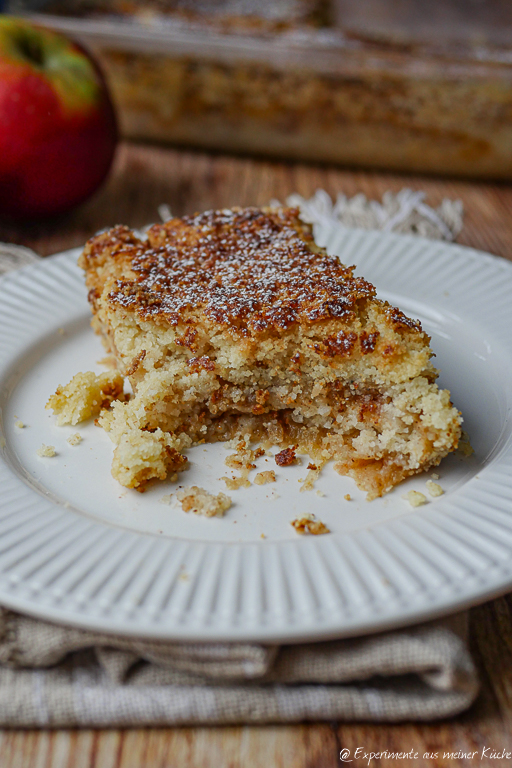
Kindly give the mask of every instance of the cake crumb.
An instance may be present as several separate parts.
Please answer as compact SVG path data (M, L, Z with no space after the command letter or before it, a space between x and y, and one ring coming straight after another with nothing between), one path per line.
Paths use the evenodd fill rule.
M111 402L123 398L123 377L117 372L105 372L97 375L90 371L76 374L66 386L58 386L54 394L49 399L46 405L46 409L52 409L57 417L56 422L58 426L69 424L73 425L99 415L101 410L110 406Z
M296 463L297 458L295 452L295 447L284 449L278 453L274 457L275 461L278 466L288 466Z
M263 533L261 533L260 536L261 539L265 539L267 538L265 534Z
M232 502L230 498L222 492L215 496L204 489L197 486L191 486L177 492L177 498L181 503L182 509L186 512L192 511L197 514L204 515L208 517L219 516L224 516L225 511L231 507Z
M20 420L18 420L15 422L15 426L20 429L26 428L25 427L26 425Z
M251 483L246 477L237 477L231 478L224 476L219 478L225 482L226 486L229 490L237 490L241 487L250 487Z
M276 478L274 470L269 470L260 472L256 475L254 479L254 483L258 485L263 485L269 483L276 482Z
M316 493L317 496L320 497L325 497L325 493L323 491L319 490L317 490Z
M313 490L314 485L320 474L326 462L323 460L315 464L315 463L310 462L307 467L308 471L305 480L300 480L303 484L300 489L300 492L304 492L306 491Z
M83 439L80 433L76 432L77 433L74 433L69 437L67 441L70 445L75 446L79 444L82 440Z
M347 494L344 495L344 499L347 501L351 501L351 495L347 493Z
M173 493L171 493L164 495L159 501L159 503L166 504L170 504L172 500Z
M423 493L413 490L412 490L402 496L402 498L408 501L412 507L418 507L426 503L427 503L427 498Z
M176 446L181 447L180 440L174 436L159 429L152 432L133 428L122 435L114 452L114 457L112 465L112 474L123 485L127 488L133 488L139 492L144 492L148 483L155 478L164 480L170 473L180 472L188 466L188 459L180 453Z
M36 451L37 455L41 457L48 457L48 458L56 456L56 451L54 446L50 445L46 445L43 443L40 448Z
M306 534L313 535L322 535L330 532L330 529L312 514L307 513L292 521L291 520L291 525L295 528L296 532L302 535Z
M429 494L433 497L438 497L444 494L443 488L437 483L430 480L426 482L426 486Z
M225 465L233 469L240 469L244 468L244 462L242 458L236 454L231 454L230 456L226 457L225 461ZM249 469L253 468L252 466L248 466Z
M224 477L220 478L226 483L228 490L236 490L242 487L249 487L251 483L248 478L250 471L256 467L255 460L264 454L263 449L259 448L253 451L249 447L250 436L238 438L235 445L237 452L226 457L225 464L232 469L240 471L240 476L232 478Z
M438 480L440 477L438 473L433 472L431 475L432 480Z

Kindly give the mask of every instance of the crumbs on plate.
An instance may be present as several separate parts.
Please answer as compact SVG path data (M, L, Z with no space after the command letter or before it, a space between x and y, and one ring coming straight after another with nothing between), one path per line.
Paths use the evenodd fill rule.
M274 482L276 482L276 476L274 470L268 470L257 473L254 479L254 483L258 485L262 485Z
M312 513L307 513L292 521L291 524L298 533L302 535L319 535L329 533L330 529L325 524L319 520Z
M178 491L176 495L181 504L183 511L188 512L192 511L196 514L212 517L217 516L222 517L227 510L231 507L232 502L231 498L222 492L216 495L212 494L206 490L197 486L190 486Z
M433 497L438 497L444 494L444 491L440 484L436 483L429 479L426 483L426 487L429 494Z
M403 495L402 498L408 501L412 507L418 507L426 503L427 503L427 497L422 493L411 489L408 493Z
M37 455L41 457L46 457L48 458L56 456L57 454L55 447L51 445L47 445L43 443L40 448L36 451Z

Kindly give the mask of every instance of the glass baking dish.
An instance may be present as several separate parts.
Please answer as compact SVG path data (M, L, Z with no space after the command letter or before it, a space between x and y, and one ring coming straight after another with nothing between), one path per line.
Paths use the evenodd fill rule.
M321 27L299 23L287 25L225 25L187 17L150 13L133 17L52 15L44 12L45 2L15 4L38 23L56 28L78 39L96 54L108 79L119 114L122 133L125 137L227 151L383 169L500 178L512 178L512 53L491 45L445 41L390 42L343 32L342 27Z

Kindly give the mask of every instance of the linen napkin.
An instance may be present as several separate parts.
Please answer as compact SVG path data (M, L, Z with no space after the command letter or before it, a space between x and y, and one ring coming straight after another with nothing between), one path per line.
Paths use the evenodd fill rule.
M361 638L282 646L249 643L177 643L112 636L49 623L0 608L0 727L110 727L281 722L308 720L370 720L375 721L428 720L452 716L468 707L478 694L478 680L467 645L467 614ZM315 223L333 219L343 225L422 234L432 238L453 239L463 226L461 202L446 200L435 210L425 203L424 193L404 189L396 195L385 193L381 204L359 195L350 199L340 195L335 202L321 189L309 200L293 194L286 203L300 206L304 220ZM27 249L0 243L0 273L40 258ZM171 214L166 206L160 206L162 219Z

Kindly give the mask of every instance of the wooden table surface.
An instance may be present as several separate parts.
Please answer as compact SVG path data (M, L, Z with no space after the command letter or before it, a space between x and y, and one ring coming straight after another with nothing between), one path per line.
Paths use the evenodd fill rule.
M470 630L472 651L480 672L482 693L471 710L455 719L431 724L402 724L392 725L324 723L290 725L110 730L0 730L0 768L225 768L329 768L340 765L339 750L363 747L368 751L439 752L439 759L398 760L390 759L373 760L371 766L483 766L512 765L512 760L490 758L491 751L512 750L512 598L506 596L471 610ZM121 146L110 179L103 189L77 212L57 221L26 226L0 225L0 240L25 244L45 255L81 244L98 229L122 222L136 227L157 219L157 206L166 202L176 216L215 207L266 203L273 197L281 200L294 191L310 197L320 187L335 195L340 191L350 196L360 192L378 200L386 190L397 191L405 186L426 191L429 204L438 205L443 197L460 198L465 206L465 227L458 241L512 259L512 186L351 171L203 154L128 144ZM455 752L478 753L473 759L442 755ZM366 765L356 759L349 766Z

